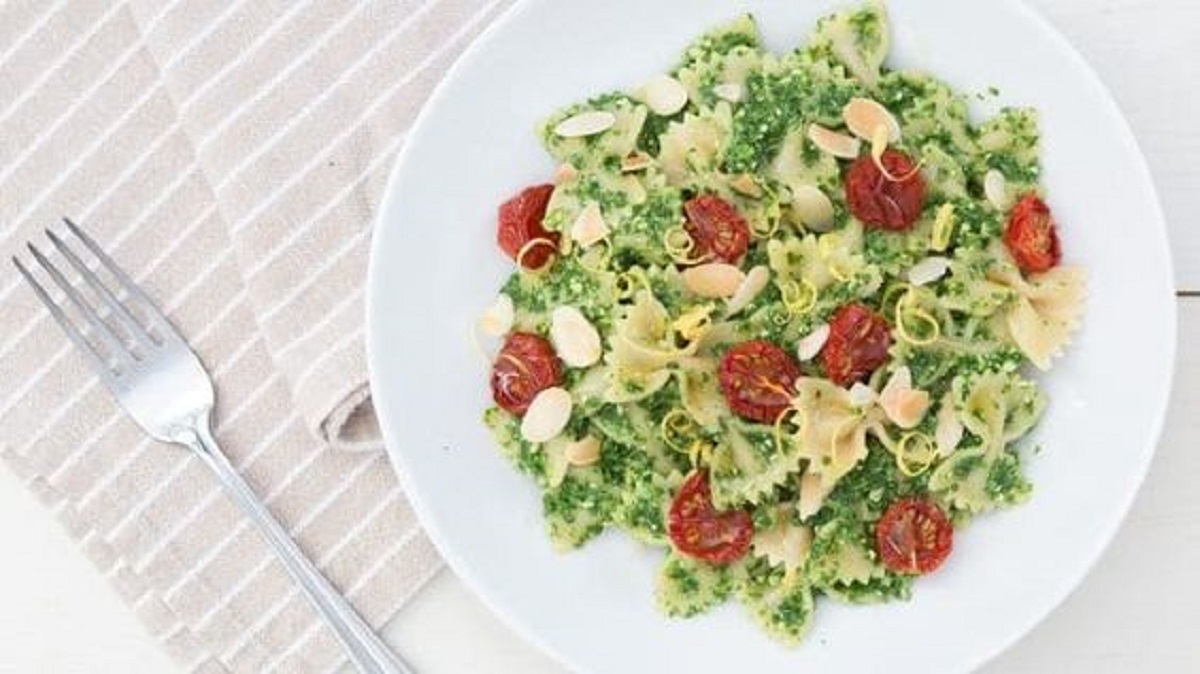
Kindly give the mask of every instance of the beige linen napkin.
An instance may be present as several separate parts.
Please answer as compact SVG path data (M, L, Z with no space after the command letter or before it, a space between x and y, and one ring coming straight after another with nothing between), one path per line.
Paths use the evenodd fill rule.
M362 285L370 223L395 153L418 107L456 53L508 3L503 0L436 0L379 2L223 0L11 0L0 4L0 251L11 256L65 214L80 222L158 299L214 372L218 390L218 437L240 470L323 570L375 626L385 622L441 564L396 484L383 454L334 452L322 438L343 446L373 442L371 433L348 437L341 428L353 416L371 428L362 350ZM10 266L0 274L0 456L52 510L185 670L209 672L326 672L345 664L340 650L258 538L197 461L179 449L151 443L117 409Z
M338 448L379 448L378 435L371 421L363 343L363 280L371 224L399 145L429 91L468 40L501 9L497 0L391 0L386 2L277 0L181 2L173 9L161 0L134 3L148 50L153 54L226 223L248 293L270 351L307 423Z

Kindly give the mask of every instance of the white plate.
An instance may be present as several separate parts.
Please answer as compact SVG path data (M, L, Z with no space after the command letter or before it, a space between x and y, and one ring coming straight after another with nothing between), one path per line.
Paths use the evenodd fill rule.
M998 653L1037 623L1079 583L1112 537L1142 480L1159 434L1173 371L1175 316L1165 229L1148 172L1126 124L1099 80L1064 39L1017 1L891 0L896 65L923 67L968 92L999 86L1003 103L1037 106L1043 115L1045 183L1060 221L1067 259L1091 269L1091 299L1085 328L1067 358L1045 379L1052 405L1034 440L1046 449L1029 467L1037 492L1029 505L978 521L957 538L955 553L942 571L917 583L912 602L863 609L821 601L813 631L804 646L790 651L766 639L734 603L698 621L670 621L653 607L653 578L659 555L611 533L577 553L558 556L546 541L536 488L502 460L479 419L488 402L487 367L473 351L467 331L512 268L494 246L494 213L501 200L527 184L545 181L554 168L532 134L534 123L560 106L609 89L628 88L669 67L692 37L744 10L755 13L771 47L782 51L808 35L816 18L846 2L778 0L526 0L486 33L459 62L425 109L400 158L375 235L369 293L369 350L375 401L392 459L430 535L458 574L520 633L575 669L597 672L688 671L966 671Z

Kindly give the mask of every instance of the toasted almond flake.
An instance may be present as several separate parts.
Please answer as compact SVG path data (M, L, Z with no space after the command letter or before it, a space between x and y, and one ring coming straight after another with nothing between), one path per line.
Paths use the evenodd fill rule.
M640 151L635 151L622 159L621 166L621 171L625 173L637 172L649 167L653 161L652 157L647 153Z
M930 398L928 392L921 390L913 389L899 396L893 413L895 417L894 421L902 428L908 430L916 427L924 417L930 406Z
M527 442L540 443L548 441L558 436L565 428L570 418L573 407L573 403L570 393L561 387L552 387L542 391L534 398L522 420L521 427L521 435Z
M833 203L823 191L814 185L803 184L792 187L792 206L793 211L803 224L810 229L819 233L827 232L832 228L835 218L835 209Z
M947 257L931 256L922 260L908 270L908 279L913 286L923 286L941 279L949 271L950 261Z
M818 326L808 335L800 340L797 345L797 356L801 362L808 362L813 360L822 350L830 335L831 331L830 324L823 323Z
M554 176L554 184L560 185L572 182L578 178L579 173L576 167L572 164L568 162L559 165L556 170Z
M707 263L685 270L682 274L684 285L692 292L701 297L713 299L732 298L745 280L746 275L736 266L724 263Z
M895 371L879 395L880 405L887 417L901 428L908 430L916 427L924 416L930 405L929 394L925 391L912 388L911 371L906 367L901 367Z
M495 301L482 315L479 322L479 328L486 335L492 337L500 337L505 335L511 330L514 320L514 305L512 299L507 294L499 294Z
M724 83L713 87L713 93L718 97L729 102L736 103L742 100L744 93L742 85L735 83Z
M765 288L770 278L770 271L768 267L760 265L753 268L747 273L743 281L729 301L726 308L726 316L730 316L742 310L755 300Z
M667 75L658 75L642 86L638 92L638 97L656 114L662 116L672 116L684 108L688 100L687 89L676 79Z
M604 219L599 204L590 201L582 210L570 228L570 237L584 247L590 247L607 236L610 230Z
M601 449L601 442L598 438L590 435L582 439L572 442L565 448L565 455L568 462L571 466L585 467L594 464L599 461Z
M563 138L575 138L591 136L604 132L613 127L616 122L616 117L613 113L606 111L586 111L573 116L559 123L555 129L555 134Z
M866 407L874 403L878 398L876 392L869 386L860 382L856 382L851 387L848 392L850 404L859 408Z
M849 130L857 137L864 140L874 140L878 128L882 127L887 130L887 138L890 143L897 143L901 138L901 130L898 121L886 108L874 100L865 98L854 98L843 108L843 117Z
M569 366L579 368L589 367L599 361L602 354L601 340L597 330L578 309L568 306L559 306L552 312L550 333L551 339L560 358Z
M730 181L730 187L736 192L744 196L756 199L762 198L763 194L763 189L751 175L747 174L742 174L737 176Z
M861 140L831 130L817 124L811 124L808 130L808 136L811 142L819 149L838 158L851 159L857 158L861 150Z
M939 453L944 457L948 456L954 452L963 438L964 428L954 408L952 396L948 393L943 397L936 421L935 440Z
M993 169L987 172L983 183L985 196L990 204L999 211L1004 212L1008 210L1012 204L1012 198L1009 192L1006 178L1000 171Z

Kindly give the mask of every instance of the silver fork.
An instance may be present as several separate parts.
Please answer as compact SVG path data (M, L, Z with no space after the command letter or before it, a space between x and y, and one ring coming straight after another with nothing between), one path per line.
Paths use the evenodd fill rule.
M78 274L91 299L67 279L66 275L31 242L28 247L32 256L64 294L74 310L74 318L56 302L17 256L12 261L118 402L145 432L157 440L183 445L196 454L212 470L227 494L257 526L285 567L335 633L359 671L374 674L406 674L410 672L311 563L232 466L219 447L211 431L214 402L213 382L200 360L149 297L74 223L64 218L67 228L115 279L115 288L96 274L67 242L47 228L46 233L54 247Z

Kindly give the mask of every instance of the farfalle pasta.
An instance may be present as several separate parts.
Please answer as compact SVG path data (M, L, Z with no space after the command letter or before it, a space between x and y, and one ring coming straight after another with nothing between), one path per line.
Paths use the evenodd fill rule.
M987 120L971 120L965 95L924 73L888 69L888 20L881 4L872 3L822 19L810 41L783 55L764 50L754 20L745 16L698 38L669 72L565 108L542 123L538 134L558 166L552 181L525 189L499 208L498 242L518 267L481 320L480 332L499 341L490 374L494 406L484 415L504 455L540 488L549 537L558 549L573 550L608 529L664 551L655 600L669 617L692 617L733 599L769 634L791 644L803 640L822 601L866 604L907 599L920 576L936 571L952 552L954 532L987 512L1023 503L1031 493L1022 445L1049 405L1033 376L1064 353L1085 315L1086 273L1064 263L1058 228L1040 185L1037 119L1034 110L1005 108Z

